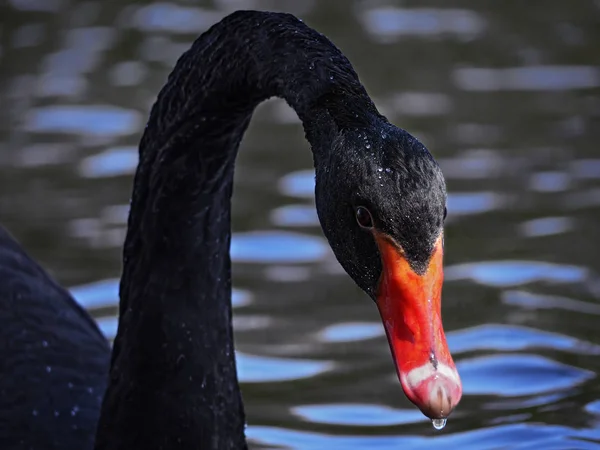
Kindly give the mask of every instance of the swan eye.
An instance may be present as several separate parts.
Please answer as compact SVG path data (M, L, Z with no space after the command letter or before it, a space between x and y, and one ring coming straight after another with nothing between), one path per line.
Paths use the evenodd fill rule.
M373 229L373 224L372 217L370 213L367 208L360 206L356 208L356 219L359 226L365 229Z

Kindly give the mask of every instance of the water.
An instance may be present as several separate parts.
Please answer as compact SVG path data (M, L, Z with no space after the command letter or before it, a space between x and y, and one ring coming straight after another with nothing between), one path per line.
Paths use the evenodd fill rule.
M248 415L248 434L252 448L325 449L450 448L473 449L588 449L600 445L600 370L598 224L600 220L600 161L598 154L600 108L599 3L591 0L569 3L553 0L519 9L507 2L431 1L424 7L412 2L303 2L235 1L103 3L92 0L8 0L0 9L0 220L90 310L109 339L116 333L117 287L133 170L137 161L136 146L150 106L174 61L197 35L233 8L282 8L298 14L332 38L347 53L382 112L420 138L441 163L449 186L443 313L448 340L464 383L464 398L442 431L436 430L402 395L375 306L354 286L336 262L319 228L313 202L314 177L310 155L297 116L280 100L260 106L239 154L233 215L234 311L238 364Z
M438 430L442 430L446 425L447 421L447 419L433 419L432 421L432 425L434 429Z

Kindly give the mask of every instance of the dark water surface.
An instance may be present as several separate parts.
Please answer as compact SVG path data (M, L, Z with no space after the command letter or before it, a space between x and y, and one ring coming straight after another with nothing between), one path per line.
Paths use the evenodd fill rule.
M242 8L275 9L296 13L331 38L348 55L384 115L422 139L442 165L450 190L446 236L446 279L443 304L445 327L464 385L465 397L443 431L438 431L402 396L375 307L342 271L323 238L314 213L311 157L296 115L280 100L260 106L240 151L236 176L232 254L234 260L235 320L239 367L248 414L248 434L255 448L328 449L443 448L594 449L600 442L600 280L599 273L600 157L600 1L584 1L329 1L221 0L217 1L135 2L60 0L3 0L0 11L0 219L47 268L89 308L109 337L116 333L117 278L137 145L149 108L175 60L200 32L231 10Z

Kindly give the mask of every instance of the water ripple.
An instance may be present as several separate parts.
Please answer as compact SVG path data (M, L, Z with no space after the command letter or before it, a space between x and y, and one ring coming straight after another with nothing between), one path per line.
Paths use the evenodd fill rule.
M543 172L531 173L529 183L531 191L544 192L561 192L569 189L571 182L570 176L568 173L557 171L547 171Z
M351 450L405 448L416 450L429 450L433 448L495 450L500 448L523 449L564 449L568 448L593 449L598 445L586 442L582 439L600 439L600 431L585 429L571 429L563 426L528 423L513 423L452 434L444 433L436 433L429 437L388 435L382 436L335 435L265 426L250 426L246 432L249 439L264 446L296 450L325 450L340 449ZM453 423L451 419L447 428Z
M137 147L118 147L111 148L103 152L83 159L79 165L79 172L81 176L89 178L100 178L127 175L134 173L138 164L138 151Z
M600 71L597 67L585 66L568 66L538 66L501 68L470 68L464 67L454 69L453 78L456 85L461 89L469 91L500 91L507 90L522 91L555 91L592 88L600 86Z
M451 114L453 107L452 98L446 94L438 92L428 92L407 91L394 95L387 104L394 113L404 116L415 116L419 117L432 116L443 116Z
M319 224L318 216L314 205L291 204L276 208L271 213L271 220L275 225L282 226L315 226Z
M441 9L427 8L399 8L387 6L389 7L376 7L361 12L358 18L362 21L367 32L382 42L390 43L407 36L432 37L443 35L451 37L459 37L465 39L471 39L482 33L486 27L486 23L482 16L472 10L445 8Z
M505 197L498 193L494 192L448 192L447 205L449 217L453 215L468 215L488 212L502 207L506 202Z
M570 173L574 178L583 180L588 179L596 180L600 178L600 159L589 158L587 159L583 159L572 161L570 163Z
M64 133L99 136L99 137L128 135L137 132L140 128L142 123L141 114L137 111L106 105L58 105L45 107L31 108L25 118L24 129L31 132Z
M594 373L589 371L559 363L553 360L533 354L507 354L486 356L459 361L457 365L463 384L464 393L470 395L494 395L508 397L513 396L536 395L546 393L552 393L558 390L571 388L585 381L595 377Z
M600 354L600 346L556 333L548 332L520 326L492 324L487 324L447 333L448 344L453 354L479 350L516 351L534 348L558 349L575 353L592 354Z
M585 410L593 414L600 416L600 400L595 400L585 405Z
M96 322L100 330L106 338L110 341L114 340L117 334L118 328L118 318L115 314L115 316L105 316L96 318Z
M224 15L223 13L196 7L188 7L166 2L156 2L140 8L136 11L133 21L134 26L143 31L148 32L166 31L170 33L197 34L208 29L212 25L220 20Z
M415 409L400 410L381 405L355 404L327 404L325 405L307 405L297 406L292 408L292 413L309 422L327 424L357 426L387 426L421 422L423 421L423 416L421 412Z
M232 260L239 262L262 263L304 263L317 261L325 258L330 252L324 238L296 233L272 230L273 231L255 231L243 233L236 233L232 238L230 251Z
M567 217L545 217L530 220L522 223L519 227L523 235L527 237L539 237L559 234L567 232L574 228L574 219Z
M507 164L506 157L500 156L499 152L495 150L485 149L473 149L453 158L437 158L446 179L486 179L499 176L506 168ZM473 130L475 126L464 125L460 128L463 134L477 134L478 129ZM490 135L489 130L485 130L482 134Z
M531 396L520 397L498 398L492 401L488 401L485 405L485 409L490 410L502 410L506 411L515 410L520 410L528 408L533 408L550 405L554 404L564 399L569 395L569 391L566 390L559 393L554 393Z
M265 269L264 273L267 280L279 282L300 282L309 280L311 276L311 271L309 267L303 266L294 266L272 265Z
M239 380L244 383L260 383L290 381L305 378L313 377L333 369L334 363L330 361L321 361L301 359L293 359L269 357L245 354L246 353L236 352L236 361Z
M330 342L334 343L341 342L349 342L366 340L386 335L381 323L372 322L347 322L328 326L318 333L319 339L324 342Z
M304 170L293 172L287 174L281 178L278 184L282 194L295 197L306 198L314 198L315 178L315 173L313 168Z
M536 310L537 309L559 309L586 314L600 315L600 305L596 304L564 297L547 295L518 290L507 290L501 294L501 299L503 303L510 305L516 305L528 309Z
M468 263L450 266L445 269L445 279L449 281L464 280L471 280L477 283L494 287L506 287L522 285L540 281L570 283L580 282L585 280L590 272L586 269L578 266L555 264L536 261L504 260L506 261L485 261L473 263Z

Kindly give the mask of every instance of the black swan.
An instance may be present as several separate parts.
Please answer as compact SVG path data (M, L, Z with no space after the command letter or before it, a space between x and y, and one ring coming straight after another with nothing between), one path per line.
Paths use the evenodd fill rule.
M322 229L338 260L353 280L373 299L380 312L402 387L409 399L433 420L447 417L461 397L461 383L447 346L441 320L442 262L446 191L443 175L430 153L415 137L393 125L378 112L346 57L326 38L290 14L246 11L233 13L201 35L177 63L153 107L139 147L139 163L135 178L123 256L118 331L113 348L108 379L103 380L110 349L91 320L4 231L0 236L0 318L2 334L0 386L1 448L90 449L98 415L95 449L245 449L245 416L237 378L231 319L230 205L236 152L256 106L271 96L283 97L300 118L312 150L316 172L316 205ZM101 407L97 402L106 382L106 390Z

